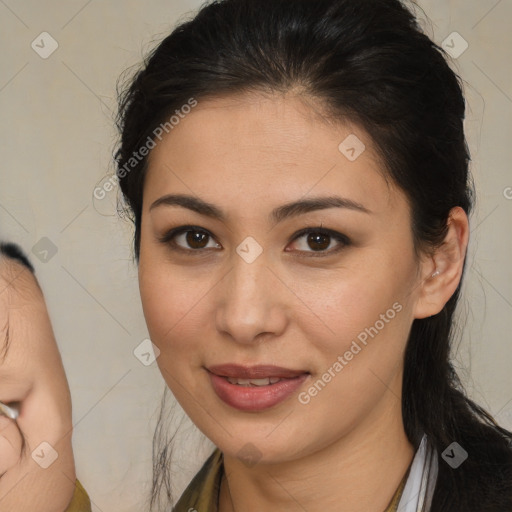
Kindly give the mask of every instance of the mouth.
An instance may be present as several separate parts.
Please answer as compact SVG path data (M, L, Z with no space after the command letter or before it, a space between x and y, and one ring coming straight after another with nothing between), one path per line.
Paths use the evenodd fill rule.
M242 379L238 378L226 377L228 382L236 385L248 387L254 387L267 386L281 381L285 379L274 377L270 378L252 379Z
M304 370L296 370L270 365L262 365L250 367L232 364L213 366L207 368L213 389L217 395L223 402L236 409L244 411L258 411L269 408L282 402L297 390L311 374Z
M207 370L216 375L230 379L236 379L240 381L260 381L271 379L288 379L297 377L306 374L310 373L305 370L297 370L271 365L244 366L230 363L231 364L216 365L208 367ZM255 385L268 385L268 383L265 384L256 382Z

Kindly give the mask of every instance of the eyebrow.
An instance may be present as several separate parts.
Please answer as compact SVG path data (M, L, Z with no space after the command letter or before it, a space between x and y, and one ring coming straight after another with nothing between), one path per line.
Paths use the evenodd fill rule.
M319 210L331 208L343 208L358 211L369 214L373 213L361 204L349 199L336 196L328 196L324 197L315 197L308 199L303 199L285 204L274 209L269 216L270 221L274 223L279 223L288 218ZM225 222L227 217L220 208L199 198L190 195L182 194L170 194L161 197L153 202L150 207L150 211L160 206L179 206L193 211L199 214L218 220Z

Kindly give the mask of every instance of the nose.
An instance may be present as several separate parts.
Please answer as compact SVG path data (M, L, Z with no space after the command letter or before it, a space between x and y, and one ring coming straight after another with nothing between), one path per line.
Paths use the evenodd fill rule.
M232 269L225 277L217 287L216 322L217 329L222 335L231 337L234 341L244 344L254 344L269 338L278 337L285 331L288 320L286 302L286 288L269 266L264 252L256 260L249 263L234 252Z

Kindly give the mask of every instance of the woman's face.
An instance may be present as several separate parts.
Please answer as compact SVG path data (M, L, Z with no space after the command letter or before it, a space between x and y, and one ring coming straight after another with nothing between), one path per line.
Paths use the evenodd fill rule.
M410 327L415 315L420 280L419 263L414 255L409 206L403 193L382 177L381 166L367 134L356 126L328 125L296 96L242 96L202 101L152 149L144 187L139 270L139 281L144 314L152 341L161 352L157 360L164 379L190 418L223 452L233 455L246 453L268 461L289 461L327 447L357 429L372 431L384 418L401 419L402 359ZM213 377L210 368L227 364L249 367L271 365L294 371L259 368L248 374L235 367L233 375L276 379L259 381L249 387L227 381L227 369L214 370L222 376ZM191 197L179 204L170 196ZM273 383L280 376L289 378Z

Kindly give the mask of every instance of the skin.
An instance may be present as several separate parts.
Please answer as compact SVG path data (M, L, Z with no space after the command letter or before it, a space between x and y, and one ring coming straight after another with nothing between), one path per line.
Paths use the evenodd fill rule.
M72 429L70 392L43 295L35 277L28 269L18 262L2 256L0 260L0 401L6 403L21 402L20 414L16 422L0 415L0 510L15 510L19 512L63 512L72 499L76 479L71 440ZM42 459L50 455L48 448L35 449L43 442L49 443L58 454L58 458L44 470L32 457L33 452Z
M223 451L225 472L220 489L220 511L296 510L357 512L384 511L411 462L415 451L405 436L401 413L403 356L412 321L438 313L455 290L460 279L468 238L468 219L461 208L453 208L446 241L438 251L416 257L412 235L410 207L406 197L383 173L384 169L365 130L355 125L329 123L319 115L319 105L298 94L267 96L255 93L204 100L152 150L144 186L139 269L139 283L144 313L152 341L161 351L157 360L164 378L190 419ZM245 365L270 364L311 372L307 382L287 400L262 412L241 412L222 402L213 390L205 367L230 362ZM402 309L306 406L298 402L298 394L320 378L350 346L353 340L398 301ZM306 213L274 224L267 219L271 210L290 201L335 194L359 203L372 213L334 207ZM159 197L169 194L189 194L215 205L227 215L223 222L178 206L151 206ZM196 253L181 252L158 240L171 228L194 224L210 235L202 245L178 233L175 244ZM316 245L304 236L293 238L300 229L321 226L348 236L352 243L344 246L331 237L321 239L322 258ZM366 150L352 163L337 148L352 133L365 143ZM236 253L237 246L250 235L264 250L250 265ZM247 465L236 454L250 443L261 453L255 465ZM441 274L430 278L437 267Z

